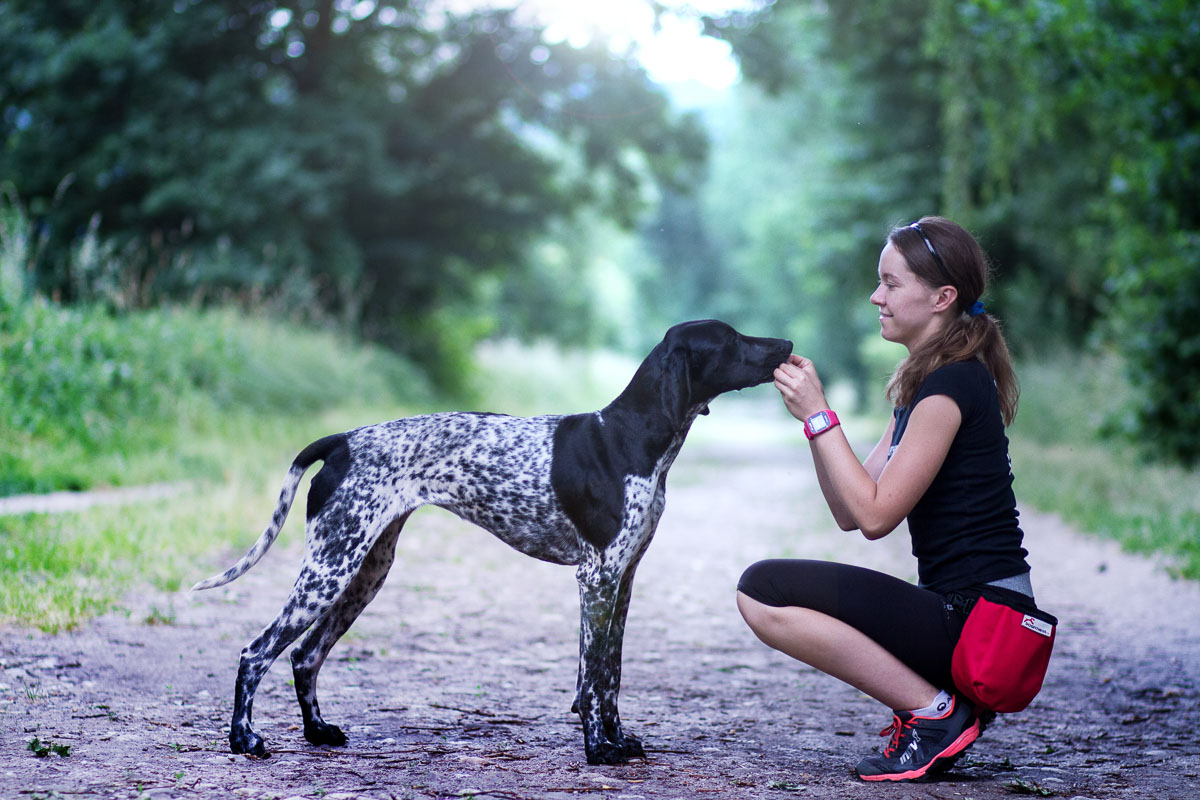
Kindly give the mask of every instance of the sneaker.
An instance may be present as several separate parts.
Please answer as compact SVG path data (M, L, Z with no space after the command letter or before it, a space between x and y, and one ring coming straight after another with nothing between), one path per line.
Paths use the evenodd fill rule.
M880 755L866 757L856 767L860 778L867 781L908 781L944 771L956 761L967 747L977 739L981 731L979 720L970 705L956 696L949 712L938 718L913 715L910 711L894 711L894 723L880 734L892 736Z

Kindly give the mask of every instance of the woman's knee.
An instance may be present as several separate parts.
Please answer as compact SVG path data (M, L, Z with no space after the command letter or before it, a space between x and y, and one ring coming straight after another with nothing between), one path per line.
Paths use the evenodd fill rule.
M739 589L737 593L737 605L740 613L747 624L760 638L770 637L772 633L785 625L787 621L787 609L769 605L755 599Z
M769 601L775 599L776 592L775 587L776 577L781 561L777 559L768 559L753 563L744 570L737 584L739 594L744 594L760 603L765 599Z

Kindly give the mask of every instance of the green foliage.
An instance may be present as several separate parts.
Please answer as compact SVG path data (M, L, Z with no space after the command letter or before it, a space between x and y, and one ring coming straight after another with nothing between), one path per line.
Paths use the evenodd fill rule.
M1063 351L1036 363L1024 363L1018 369L1022 384L1021 410L1011 430L1016 492L1021 502L1062 516L1066 521L1085 530L1113 538L1131 551L1166 556L1170 570L1190 579L1200 579L1200 473L1165 464L1139 464L1135 449L1117 442L1100 440L1097 433L1109 419L1120 414L1140 390L1128 381L1120 357L1112 354L1082 356Z
M0 312L16 307L22 303L27 293L27 277L35 259L36 244L30 242L33 238L26 211L10 186L0 186Z
M51 632L74 627L84 619L142 601L130 591L144 585L163 592L177 592L219 567L254 542L266 521L288 464L303 445L328 433L414 412L412 407L395 405L391 397L359 394L354 388L367 388L367 384L345 384L328 399L334 406L289 416L269 410L256 413L234 412L193 422L164 445L166 462L154 461L143 467L143 453L120 453L117 478L133 481L183 477L190 485L168 499L117 506L99 506L78 512L0 516L0 621L35 627ZM89 478L102 477L111 455L87 453L76 456ZM292 513L283 535L297 542L303 535L303 514ZM127 609L141 618L162 616L160 601L151 596L142 608ZM355 359L354 350L330 346L331 350Z
M814 139L841 143L824 154L837 195L819 208L820 231L842 238L842 246L793 234L790 244L831 275L838 292L861 289L884 226L925 213L946 213L974 231L996 263L997 276L987 305L998 313L1016 350L1029 355L1057 345L1081 347L1093 337L1111 340L1121 349L1139 391L1128 419L1131 431L1157 455L1192 465L1200 461L1195 295L1200 254L1200 204L1196 202L1200 164L1200 6L1188 1L1094 0L1072 3L983 0L857 0L834 4L775 4L755 18L756 24L712 28L733 43L750 78L805 114L812 125L795 126L794 148L812 151ZM830 316L828 324L847 328L850 315ZM812 191L797 180L796 194Z
M549 414L589 412L604 407L625 388L638 365L639 359L616 355L613 351L567 348L545 341L526 345L511 339L487 342L480 347L477 377L482 410L526 416Z
M172 592L194 576L197 562L222 547L246 545L261 522L263 498L271 496L286 465L302 445L330 432L411 412L414 405L430 405L432 394L422 373L408 362L376 347L363 347L342 336L220 310L159 309L117 315L103 307L63 307L35 297L0 314L0 494L178 480L200 487L159 503L72 513L0 516L0 618L52 630L71 627L83 618L109 610L138 581ZM186 536L163 536L166 530L187 532Z
M910 79L929 67L917 46L922 24L902 9L896 13L859 3L850 10L805 3L774 4L755 26L739 15L723 25L710 20L710 30L732 42L751 85L743 85L729 103L710 112L714 144L709 181L700 199L679 202L685 214L663 215L650 227L662 241L685 243L690 249L675 248L680 265L664 269L664 282L680 273L680 287L669 295L677 303L696 293L696 304L749 329L787 331L798 351L817 359L827 379L846 380L855 388L859 409L864 411L887 373L862 344L878 337L877 315L867 301L875 283L878 254L891 224L932 212L938 183L937 162L925 160L937 137L936 104L928 93L922 102L900 103ZM877 27L887 29L885 48L872 39ZM890 147L878 146L885 136Z
M635 280L641 258L633 235L593 213L585 213L569 223L551 224L549 235L528 249L526 269L509 274L493 276L477 285L477 293L490 316L488 324L492 338L518 339L533 342L548 338L563 347L611 347L640 349L644 341L638 335L654 336L657 326L639 314L640 306ZM646 299L657 311L660 303ZM671 317L671 323L683 318Z
M250 452L244 444L251 442L276 456L280 455L251 433L241 443L226 441L226 454L239 459L230 477L243 482L240 487L208 486L203 493L187 493L159 503L122 507L103 507L76 513L27 515L0 519L4 532L0 553L0 618L49 631L71 628L83 619L107 611L120 601L135 583L145 583L165 591L178 591L188 579L197 580L197 565L221 549L248 543L262 524L270 493L267 483L278 483L287 462L280 456L271 477L267 479L262 452ZM186 535L163 536L164 531L186 532ZM246 463L257 465L255 472L247 471ZM251 492L262 490L255 503Z
M164 309L118 315L97 307L66 308L39 299L0 311L0 425L0 494L65 488L78 489L97 481L125 482L143 477L92 471L92 459L177 448L181 432L226 416L250 413L293 415L318 411L349 397L402 398L409 402L427 401L430 395L423 374L402 359L377 348L352 348L344 338L303 328L241 317L231 312ZM187 472L189 462L184 458L171 472Z
M1111 420L1108 427L1126 435L1140 446L1143 454L1192 466L1200 465L1200 229L1189 233L1179 232L1147 245L1112 282L1115 298L1112 328L1127 358L1130 379L1139 389L1138 397Z
M935 3L939 34L925 44L941 61L944 149L948 156L943 196L948 205L983 227L1006 273L1000 301L1018 342L1083 342L1087 332L1111 339L1123 353L1138 393L1130 407L1117 417L1157 457L1194 464L1200 461L1200 330L1193 293L1200 287L1200 211L1194 190L1200 171L1200 58L1194 45L1200 30L1200 6L1179 0L1165 2L1003 3L981 0L969 3Z
M70 757L71 746L55 743L48 740L44 742L35 736L27 744L27 749L39 758L45 758L51 755L52 753L61 757Z
M480 278L521 273L529 246L550 224L592 207L628 226L642 209L647 181L679 186L683 167L704 156L705 138L695 122L677 117L631 56L614 55L600 42L579 50L519 24L510 10L451 15L431 0L378 4L302 0L151 3L120 0L1 0L0 5L0 173L15 184L48 245L35 261L37 285L46 296L77 300L99 279L124 288L122 296L140 306L166 298L278 298L309 319L332 315L356 325L369 337L408 352L445 381L462 374L465 347L438 334L461 335L445 318L477 305ZM91 271L70 256L90 231L105 248L93 254ZM465 329L477 338L487 317L467 313Z

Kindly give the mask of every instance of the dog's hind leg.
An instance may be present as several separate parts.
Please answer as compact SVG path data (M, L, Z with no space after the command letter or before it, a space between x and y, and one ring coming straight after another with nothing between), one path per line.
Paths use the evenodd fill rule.
M305 737L311 744L344 745L347 737L337 726L326 723L321 716L317 694L318 674L333 646L346 633L363 610L374 598L382 586L393 563L396 543L401 529L410 514L404 514L389 525L372 547L354 579L329 611L308 632L290 654L296 692L303 719Z
M290 594L277 618L256 638L242 650L235 687L234 707L231 721L229 739L232 752L264 757L268 755L264 742L251 728L254 695L262 678L279 655L313 624L318 622L335 604L355 577L362 562L385 526L381 521L349 518L343 515L338 518L337 535L327 535L321 523L311 522L302 567Z

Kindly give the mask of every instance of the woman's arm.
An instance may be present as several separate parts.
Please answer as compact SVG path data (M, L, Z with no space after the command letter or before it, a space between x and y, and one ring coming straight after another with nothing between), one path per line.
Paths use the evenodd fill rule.
M840 426L814 438L811 444L822 488L840 526L847 529L859 528L867 539L878 539L894 530L912 509L931 484L942 464L961 423L961 411L949 396L936 395L921 400L911 412L903 439L889 461L885 456L890 436L876 445L865 465L859 462ZM827 407L822 386L811 361L793 356L776 370L775 382L790 412L801 420Z
M827 469L818 451L814 447L813 458L820 487L835 520L841 529L847 531L856 530L859 526L838 495L828 475ZM895 418L891 418L887 427L879 441L874 447L862 465L872 480L877 480L887 462L887 455L890 448Z
M900 524L924 494L939 471L961 422L961 413L956 403L947 395L935 395L921 400L912 410L903 438L876 481L857 460L844 435L840 431L832 431L812 439L813 450L824 463L830 485L864 536L873 540L885 536Z
M890 415L888 424L881 438L863 463L864 468L873 480L878 480L888 461L888 455L891 445L895 424L895 417Z

